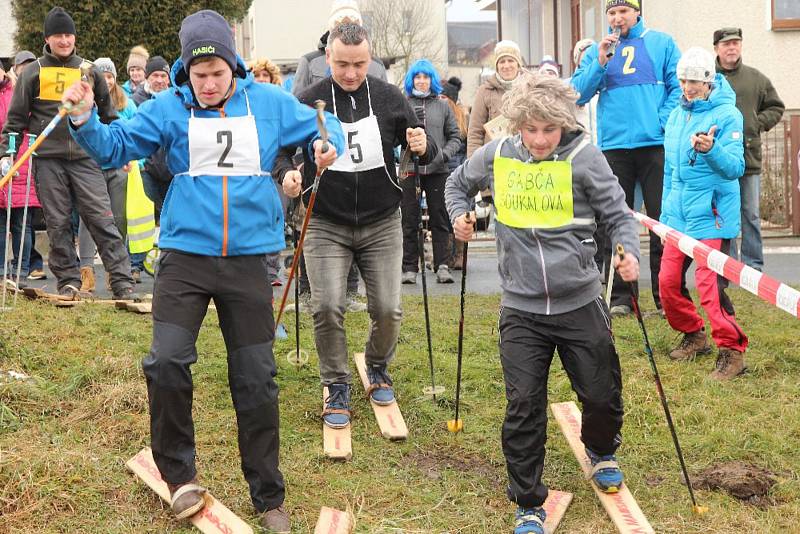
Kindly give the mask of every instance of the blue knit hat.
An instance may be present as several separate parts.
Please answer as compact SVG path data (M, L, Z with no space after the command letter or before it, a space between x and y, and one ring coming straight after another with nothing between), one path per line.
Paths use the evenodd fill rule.
M201 10L186 17L182 22L179 34L181 46L181 57L185 71L188 75L191 62L201 57L216 56L224 60L235 73L237 69L237 56L233 33L230 24L219 14L212 10Z

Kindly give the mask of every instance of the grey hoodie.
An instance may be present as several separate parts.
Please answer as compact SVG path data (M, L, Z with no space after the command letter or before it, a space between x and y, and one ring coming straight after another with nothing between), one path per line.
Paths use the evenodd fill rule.
M591 144L585 143L572 157L574 218L571 223L561 227L544 229L518 229L496 222L498 265L503 291L501 305L529 312L548 315L565 313L584 306L601 294L600 274L593 258L597 248L593 238L598 219L606 227L614 244L621 243L627 252L639 257L639 244L635 221L626 204L624 193L601 152ZM522 144L518 133L515 137L495 140L480 148L448 178L445 190L445 201L452 222L470 209L470 202L475 193L488 187L494 195L494 157L498 143L503 143L499 155L527 162L534 161ZM562 136L562 142L552 156L552 160L565 160L583 142L584 132L572 132ZM503 201L495 196L495 202Z

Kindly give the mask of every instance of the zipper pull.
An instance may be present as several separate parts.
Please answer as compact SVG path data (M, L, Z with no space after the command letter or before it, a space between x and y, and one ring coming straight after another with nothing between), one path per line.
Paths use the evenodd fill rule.
M352 109L355 110L356 108L356 104L355 100L352 95L349 95L351 102Z

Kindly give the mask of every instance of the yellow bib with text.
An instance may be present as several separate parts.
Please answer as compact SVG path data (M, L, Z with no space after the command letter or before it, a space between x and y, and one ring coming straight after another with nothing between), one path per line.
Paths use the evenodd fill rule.
M56 101L61 101L65 90L75 82L81 80L81 70L77 68L51 67L42 67L39 74L39 80L40 84L39 91L39 98L43 100Z
M569 224L574 218L573 202L572 166L569 161L546 161L538 163L527 163L511 158L496 155L494 159L494 200L497 220L510 227L519 228L555 228Z

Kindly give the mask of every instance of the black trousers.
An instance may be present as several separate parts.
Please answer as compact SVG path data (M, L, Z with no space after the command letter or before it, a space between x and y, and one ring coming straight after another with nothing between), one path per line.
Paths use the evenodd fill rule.
M506 388L507 408L502 430L502 445L509 479L508 498L522 507L541 506L547 498L548 490L541 480L544 465L547 419L547 384L550 365L556 349L578 399L582 404L582 440L587 447L601 455L613 454L621 442L620 430L623 422L622 385L619 361L612 339L608 311L604 301L599 297L581 308L559 315L541 315L505 307L500 313L500 353Z
M625 193L626 203L632 210L634 203L635 187L637 183L641 184L644 201L648 216L656 220L660 219L664 172L664 146L651 146L633 149L606 150L604 154ZM656 307L661 308L659 293L658 278L663 248L660 238L650 231L649 256L652 291ZM610 306L625 305L631 307L631 285L625 281L615 272ZM603 236L602 241L598 241L598 248L605 251L604 265L609 266L612 249L616 244L609 242L608 236Z
M184 483L195 477L195 446L192 401L193 386L191 366L197 359L195 343L210 300L216 304L220 326L227 349L228 378L238 425L238 440L242 470L248 483L252 501L257 511L262 512L280 506L284 500L284 480L279 468L279 430L278 387L275 381L276 367L273 355L274 322L272 304L272 291L267 279L266 256L213 257L192 255L167 250L161 252L154 288L153 311L153 339L150 354L142 361L148 389L152 447L155 461L164 480L172 484Z
M444 189L448 174L443 173L420 176L421 187L425 194L433 243L433 262L432 267L434 271L441 265L449 265L451 257L451 249L449 239L451 228L444 200ZM403 249L402 272L419 272L419 219L420 213L419 202L416 196L415 178L410 176L401 182L403 193L401 208L403 235Z

